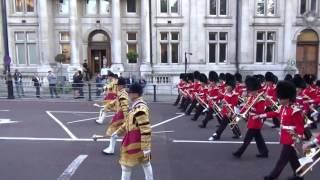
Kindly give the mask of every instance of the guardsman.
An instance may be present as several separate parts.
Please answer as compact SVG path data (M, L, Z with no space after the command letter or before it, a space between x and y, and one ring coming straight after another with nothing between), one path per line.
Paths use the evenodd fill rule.
M316 90L314 82L315 82L316 78L315 76L310 74L306 74L303 78L305 81L307 85L307 86L303 92L303 97L305 101L316 99ZM311 113L312 113L309 107L309 105L307 110L306 111L306 115L311 119L309 120L314 120L311 117ZM317 126L316 122L313 122L310 126L311 129L316 129L317 127Z
M120 77L117 82L117 109L116 113L113 117L108 126L106 133L107 136L111 136L109 146L105 149L103 151L104 154L109 155L113 155L114 153L116 142L116 136L112 136L112 135L118 128L122 126L128 115L129 105L128 93L126 92L125 88L126 84L126 80L124 78Z
M117 84L118 76L110 71L109 70L107 77L107 83L105 87L104 88L105 95L104 100L104 111L96 121L96 123L101 124L103 124L103 122L106 116L106 112L115 111L117 100L116 102L117 94Z
M183 89L182 91L183 95L180 107L180 110L181 108L183 113L188 106L189 104L189 92L192 88L193 87L194 77L193 73L188 73L187 76L187 83Z
M185 112L186 115L190 115L193 109L196 105L197 104L197 100L195 99L195 95L200 91L201 87L200 77L201 75L199 71L196 71L193 73L194 77L194 81L192 87L188 92L188 102L186 107Z
M215 71L211 71L209 74L209 76L210 88L208 92L207 103L209 107L210 108L206 111L206 115L204 119L200 125L198 126L201 128L206 128L208 122L213 119L213 115L215 112L215 110L213 106L215 102L217 104L222 96L222 95L220 92L219 86L218 85L219 79L218 75ZM216 116L218 120L218 121L220 125L221 120L219 116ZM196 115L193 120L197 120L198 117Z
M140 164L142 166L144 171L146 180L153 180L153 172L151 164L151 127L149 113L149 109L146 102L142 99L143 89L139 83L135 83L130 86L129 91L129 97L133 104L130 111L129 111L127 120L124 123L112 136L117 136L123 134L124 136L121 147L121 151L119 163L120 163L122 170L122 176L121 180L130 180L132 169Z
M276 85L277 81L276 82L276 77L273 73L269 72L268 71L265 75L265 79L266 83L265 88L266 105L266 110L267 112L272 111L273 102L274 103L278 102L277 101L276 89ZM280 123L278 119L277 118L273 118L273 124L272 128L278 128L280 127Z
M245 94L244 93L246 90L245 86L242 81L242 75L239 73L235 73L235 76L234 74L236 81L236 86L235 90L241 97Z
M201 87L196 95L196 101L197 101L199 105L196 108L196 112L193 118L190 119L194 121L201 115L201 114L206 107L207 109L207 98L209 89L208 84L208 79L206 75L205 74L201 74L200 77Z
M215 140L219 140L221 136L221 135L225 129L232 120L232 118L235 114L234 109L235 107L238 103L238 98L239 94L237 94L234 90L236 85L236 81L234 76L228 73L226 74L226 78L225 89L226 87L225 93L223 96L222 101L221 99L222 108L220 113L222 116L221 124L216 131L209 139L210 141ZM235 139L239 139L241 135L241 133L240 128L236 125L232 130L233 134L234 134L233 138Z
M178 94L177 98L174 104L174 106L177 106L179 103L181 99L181 94L180 92L181 90L184 86L186 84L185 79L185 74L181 73L179 77L180 77L180 82L177 84Z
M279 117L281 122L280 129L280 144L282 144L282 148L281 153L276 165L272 171L269 175L264 177L265 180L273 180L277 179L280 175L282 171L289 161L295 175L296 170L300 165L295 147L302 141L302 137L304 132L304 120L303 115L301 109L294 105L296 97L296 89L293 83L286 81L282 81L277 84L277 96L280 101L281 107L277 112L269 112L265 114L261 115L257 115L255 118L259 119L269 117ZM295 176L288 178L291 180L297 180L304 179L293 175Z
M248 100L246 105L244 105L240 111L240 113L248 119L247 126L248 129L245 136L244 141L241 147L235 152L233 154L236 158L240 158L248 146L251 142L254 137L258 148L259 154L256 155L256 157L261 158L267 158L268 156L268 150L263 137L261 133L261 129L263 126L263 120L261 119L255 119L254 116L262 114L265 112L265 101L263 97L262 98L263 91L262 93L258 93L261 88L261 84L259 80L257 78L253 77L248 77L245 82L247 90L249 95Z

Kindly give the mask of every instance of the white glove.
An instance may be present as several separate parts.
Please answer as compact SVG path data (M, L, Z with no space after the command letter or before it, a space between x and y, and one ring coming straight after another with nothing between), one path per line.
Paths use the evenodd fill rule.
M143 151L144 157L146 157L150 156L151 152L151 150L145 150Z
M240 113L240 109L239 108L235 106L234 109L235 114L239 115Z

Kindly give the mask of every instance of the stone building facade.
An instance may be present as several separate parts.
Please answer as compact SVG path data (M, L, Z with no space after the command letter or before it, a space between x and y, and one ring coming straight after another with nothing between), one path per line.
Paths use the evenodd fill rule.
M109 67L113 70L128 75L134 75L157 76L157 83L176 81L178 74L185 71L185 58L187 58L187 71L199 70L203 72L214 70L221 72L235 72L237 69L244 74L261 73L272 71L282 77L289 72L311 73L319 75L319 66L320 2L315 0L153 0L12 0L7 3L9 40L10 54L13 60L12 67L20 69L25 72L44 72L57 67L54 59L57 54L64 54L67 60L63 65L64 73L72 74L74 70L79 69L83 63L87 63L91 71L97 73L104 67ZM128 52L139 55L137 59L133 58L128 59Z

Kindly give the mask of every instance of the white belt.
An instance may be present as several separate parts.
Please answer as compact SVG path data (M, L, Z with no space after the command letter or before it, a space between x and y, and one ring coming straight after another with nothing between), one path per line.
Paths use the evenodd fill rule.
M295 126L287 126L281 125L281 129L286 130L294 130L295 128Z

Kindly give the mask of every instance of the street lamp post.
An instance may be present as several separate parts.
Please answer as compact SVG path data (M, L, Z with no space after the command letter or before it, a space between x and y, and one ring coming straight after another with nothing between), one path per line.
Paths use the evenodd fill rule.
M3 33L4 47L5 53L4 58L5 72L4 72L6 76L6 81L8 92L8 99L14 99L13 88L13 84L12 79L11 72L10 68L11 60L9 53L8 40L8 34L7 21L6 4L6 0L1 0L2 12L2 19Z
M188 62L187 59L187 55L191 55L193 54L189 52L185 52L185 75L187 72L187 66Z

